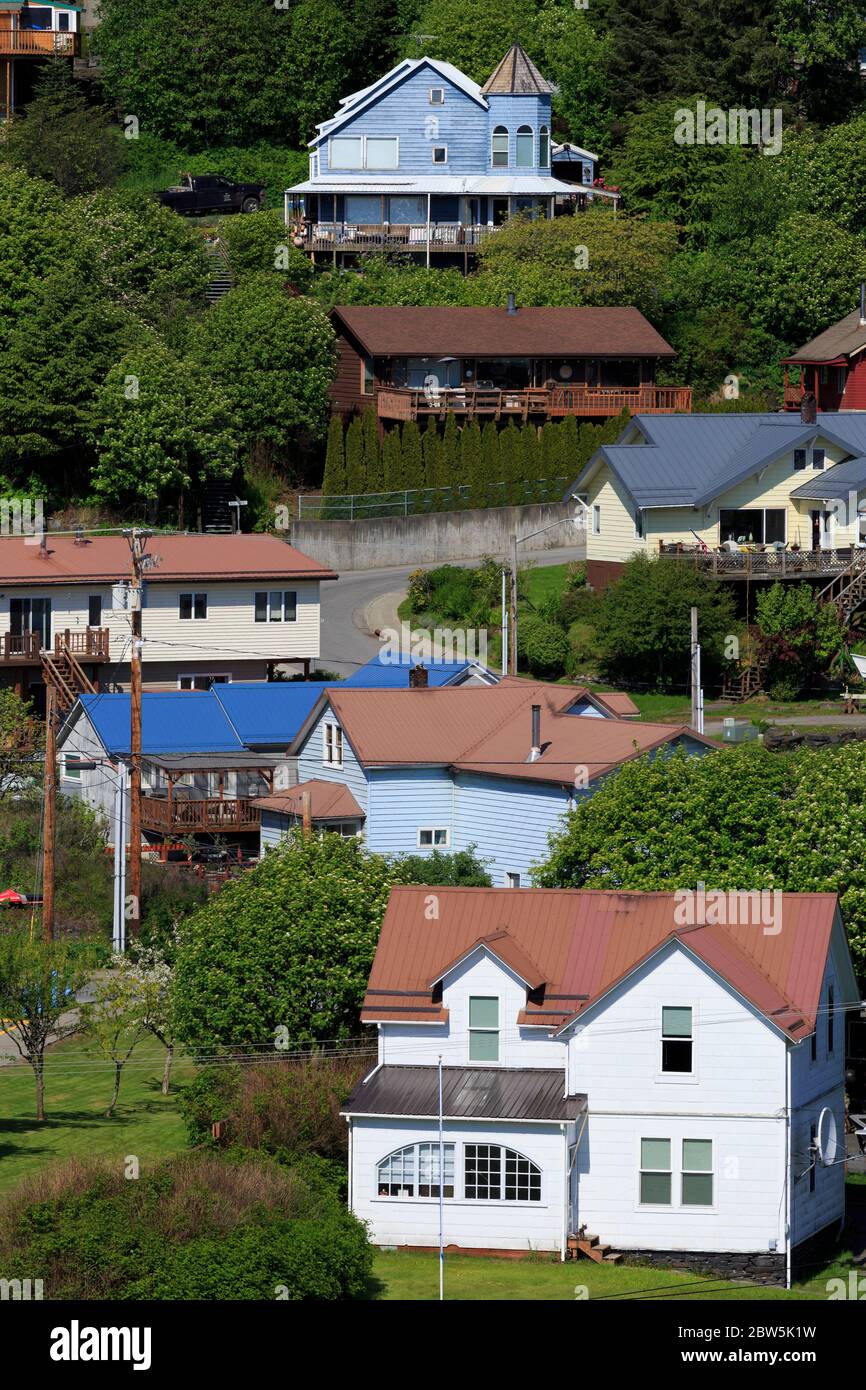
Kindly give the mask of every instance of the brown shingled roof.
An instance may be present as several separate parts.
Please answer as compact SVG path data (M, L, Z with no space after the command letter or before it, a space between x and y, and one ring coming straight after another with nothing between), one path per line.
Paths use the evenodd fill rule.
M312 821L364 819L365 813L347 787L339 783L314 778L283 791L257 798L250 804L261 809L303 817L303 792L309 791Z
M673 893L624 893L585 890L437 888L439 918L433 933L424 911L430 888L402 886L392 889L375 956L361 1019L402 1021L401 1003L416 1010L424 1003L433 1010L430 984L484 938L503 932L536 966L544 982L543 1001L527 1004L516 1022L556 1029L578 1016L666 942L676 938L794 1041L814 1030L837 901L835 894L783 893L781 932L767 934L760 924L682 926L675 920L676 899ZM387 995L392 1008L385 1014L377 1007Z
M456 355L482 357L621 357L642 356L673 359L677 353L635 307L520 307L514 315L499 307L427 306L338 306L331 312L338 332L343 325L371 356Z
M194 580L242 580L337 579L336 573L276 537L265 535L243 535L172 534L151 536L145 552L159 559L159 563L147 572L147 583ZM46 534L46 551L20 537L0 538L0 582L3 586L110 583L120 582L130 576L130 548L124 536L99 536L78 545L73 537Z
M515 42L500 62L481 90L483 95L550 95L557 89L543 77L520 43Z
M866 349L866 326L860 324L860 314L858 309L849 314L811 340L790 357L781 360L791 363L812 363L831 362Z

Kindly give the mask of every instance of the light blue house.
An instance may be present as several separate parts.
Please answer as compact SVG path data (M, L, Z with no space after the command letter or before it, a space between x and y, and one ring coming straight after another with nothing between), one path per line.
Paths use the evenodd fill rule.
M552 176L551 97L554 90L519 44L514 44L482 88L450 63L424 57L404 60L374 84L341 100L338 112L321 124L311 143L309 180L287 190L284 210L296 244L313 253L330 253L334 263L367 251L401 250L420 257L464 255L508 217L522 211L553 218L557 204L570 211L593 194Z
M350 793L370 850L388 854L423 854L438 849L451 852L475 846L497 886L526 886L530 881L532 865L545 857L549 833L560 827L564 813L595 791L603 778L627 760L645 754L652 756L682 746L690 754L702 754L714 745L688 729L615 717L628 706L623 697L601 697L578 687L538 684L507 678L494 687L431 688L370 690L331 688L314 707L291 751L297 759L298 789L309 785L318 797L322 783L336 783ZM286 807L277 796L259 798L262 849L275 845L297 821L297 806Z

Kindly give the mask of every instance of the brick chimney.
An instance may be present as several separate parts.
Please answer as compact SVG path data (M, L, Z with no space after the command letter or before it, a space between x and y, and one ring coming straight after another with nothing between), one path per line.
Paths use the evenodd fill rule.
M426 667L420 662L409 670L409 689L424 689L428 688L429 678L429 673Z
M810 391L805 391L801 400L801 421L803 425L812 425L816 423L817 419L817 406L815 394Z

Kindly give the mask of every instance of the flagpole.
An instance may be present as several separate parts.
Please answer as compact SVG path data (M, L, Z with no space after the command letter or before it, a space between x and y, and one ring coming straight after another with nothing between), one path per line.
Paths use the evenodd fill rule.
M444 1301L444 1145L443 1122L443 1084L442 1057L440 1053L438 1060L438 1112L439 1134L439 1300Z

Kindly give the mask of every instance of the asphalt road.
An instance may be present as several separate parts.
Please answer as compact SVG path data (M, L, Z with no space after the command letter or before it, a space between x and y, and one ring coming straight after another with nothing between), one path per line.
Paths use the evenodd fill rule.
M323 583L321 587L321 655L319 661L321 667L342 676L348 676L377 653L380 644L364 628L364 614L369 605L382 595L406 590L409 575L417 568L436 569L434 564L340 573L339 581ZM584 560L586 547L580 546L535 552L521 552L520 564L552 565ZM462 567L477 565L477 560L454 562Z

